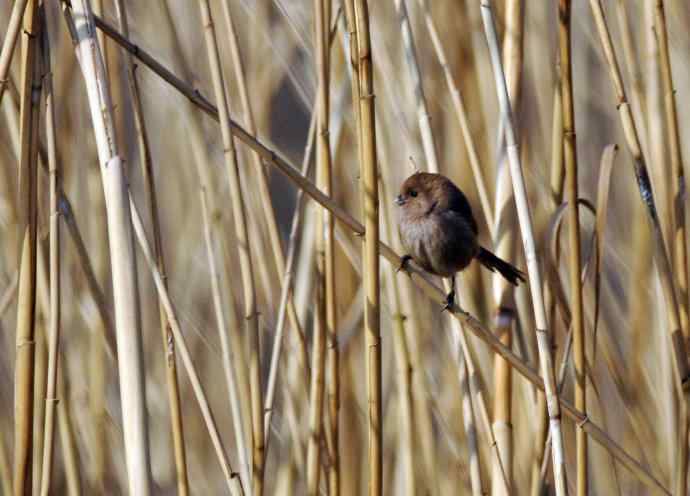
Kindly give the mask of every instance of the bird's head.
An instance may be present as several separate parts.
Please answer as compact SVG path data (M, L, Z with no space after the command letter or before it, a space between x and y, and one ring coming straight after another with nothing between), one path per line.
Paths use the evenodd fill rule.
M442 200L443 180L447 181L444 177L437 174L419 172L412 175L406 179L401 187L400 193L395 199L395 203L404 215L410 218L418 218L428 214L436 208Z

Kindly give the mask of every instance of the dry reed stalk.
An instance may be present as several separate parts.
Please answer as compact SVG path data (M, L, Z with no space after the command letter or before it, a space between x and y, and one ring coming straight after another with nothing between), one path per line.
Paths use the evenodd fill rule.
M500 357L495 357L493 370L495 388L493 420L492 428L496 437L498 454L492 466L492 495L497 496L507 496L513 477L512 373L507 362ZM497 255L504 260L516 260L516 217L515 204L508 159L501 153L501 162L498 167L496 182L495 209L495 223L491 225L494 248ZM524 9L522 0L512 0L506 3L505 22L505 33L502 48L502 55L509 101L516 113L520 107L523 57L524 19ZM492 278L495 309L495 333L506 346L511 347L513 328L516 316L513 287L499 274L494 274ZM507 484L498 484L502 478L507 479ZM507 124L502 120L502 127Z
M481 206L487 226L494 226L494 219L480 162L470 130L469 122L462 94L453 76L433 18L427 4L427 0L418 0L423 11L425 22L439 62L444 74L453 105L463 137Z
M101 52L96 39L96 32L89 3L84 0L77 0L63 5L65 16L81 67L87 91L96 140L106 203L107 219L114 300L118 353L118 367L124 430L125 450L129 490L132 494L147 495L150 490L150 471L141 338L139 323L138 293L133 241L124 167L119 156L113 121L111 100Z
M230 120L229 124L235 136L262 156L263 160L275 167L320 205L330 210L340 223L361 237L365 234L365 228L334 201L322 194L312 182L301 175L295 167L274 151L253 137L234 121ZM664 494L671 493L638 462L608 436L604 431L566 400L559 398L563 412L589 434L592 439L606 449L640 481ZM173 86L206 113L212 117L218 118L218 111L200 92L178 78L158 62L149 54L118 34L100 19L99 24L107 34L140 60L164 80ZM504 357L517 372L539 389L544 390L544 383L537 373L522 359L500 342L494 335L472 316L456 306L451 309L451 314L462 322L470 332L489 345L492 351ZM441 304L445 303L446 293L431 282L423 271L410 264L409 274L412 280L431 300ZM382 241L379 245L380 254L397 267L401 261L401 257Z
M664 96L666 124L667 128L671 166L671 172L673 177L672 192L673 243L671 251L675 252L674 267L679 299L680 325L687 344L690 333L689 318L687 244L685 213L685 180L676 99L670 58L665 9L663 0L657 0L655 4L654 27L659 46L660 64ZM675 494L684 496L687 492L688 454L688 425L690 421L686 403L681 402L679 416L679 450L676 468L676 477Z
M131 101L140 160L146 193L149 213L152 222L154 241L154 254L160 271L167 285L167 280L162 241L158 203L148 136L144 117L142 101L140 95L138 80L135 73L136 69L130 54L124 53L125 68ZM170 416L177 485L177 493L181 496L186 496L189 492L184 434L174 344L174 340L168 326L165 314L159 302L160 325L165 364L167 393L170 412ZM115 0L115 8L119 27L124 36L129 37L129 29L126 9L123 0Z
M49 173L50 222L49 249L50 288L49 303L48 369L45 402L45 419L42 468L40 487L40 495L45 496L49 495L53 462L53 447L56 406L58 401L57 392L58 363L59 355L58 349L61 321L60 266L60 214L58 206L58 186L60 179L60 171L57 156L53 85L52 80L50 46L45 18L42 21L41 43L43 64L45 74L43 79L46 113L46 136Z
M249 359L252 432L252 495L257 496L263 495L264 457L264 430L263 421L258 318L257 313L252 261L250 255L244 196L240 183L238 163L234 141L229 124L229 111L216 36L208 0L200 0L199 3L204 30L207 51L219 113L224 156L230 187L233 212L244 296L244 318L246 322L245 330L250 341L250 355Z
M268 451L271 429L270 429L279 362L282 350L288 299L288 293L292 291L297 250L297 239L304 215L304 192L300 190L295 201L296 207L289 233L287 259L281 287L281 293L273 349L271 355L264 405L264 429L266 433L266 446ZM316 112L313 111L301 171L302 176L309 177L312 147L315 137L316 123ZM310 374L306 353L300 356L308 377ZM306 344L303 335L299 334L296 337L302 342L298 349L306 351Z
M418 118L425 158L426 158L428 170L438 173L440 171L435 142L431 127L431 118L428 110L422 82L422 77L417 58L416 48L411 28L406 5L404 0L394 0L395 5L399 18L405 56L407 63L408 72L416 100L417 118Z
M227 385L232 416L233 431L237 448L238 457L241 469L241 475L243 482L243 487L251 487L251 472L248 457L248 452L245 441L242 413L236 375L233 366L234 357L239 351L232 352L228 340L228 331L225 320L219 282L219 275L216 267L213 241L206 197L206 192L202 187L200 194L205 240L212 286L213 303L221 346L224 373Z
M325 286L327 366L327 420L326 439L330 461L328 469L329 496L338 496L340 492L340 480L341 474L339 446L340 375L340 364L337 330L338 325L336 295L334 221L331 212L322 212L324 243L324 282ZM337 142L332 143L330 135L331 131L329 124L331 112L330 84L331 60L330 52L331 28L330 22L332 7L331 0L315 0L316 20L318 83L319 92L317 96L318 103L317 166L322 191L329 196L333 196L333 160L331 156L331 146L337 147Z
M244 66L239 47L237 36L228 0L221 1L230 49L230 54L233 65L234 73L247 130L253 135L258 136L248 93ZM267 227L275 264L278 274L281 275L285 273L286 259L282 246L276 220L275 213L268 186L268 179L265 167L261 163L260 157L255 153L251 151L251 157L257 177L258 189ZM298 335L302 335L301 327L294 304L293 295L289 291L287 307L290 324Z
M41 84L38 66L38 35L40 27L39 1L31 0L23 17L20 101L20 151L18 176L19 182L17 200L19 252L18 287L17 305L14 398L14 495L32 494L32 463L34 404L34 372L36 285L37 228L37 167L39 132L39 103L41 91Z
M0 104L9 81L10 67L17 40L19 38L20 30L28 2L28 0L16 0L13 6L6 34L0 52Z
M648 115L646 101L643 97L644 92L643 83L634 49L628 14L629 5L623 0L617 0L616 7L623 51L623 55L625 62L632 89L631 94L631 98L633 109L636 113L638 117L637 122L639 126L642 148L644 154L648 155L649 151L646 145L646 140L648 136L644 116Z
M554 479L556 484L556 495L561 496L566 494L565 463L558 396L555 387L554 369L551 354L548 328L542 290L542 284L533 235L531 216L523 176L510 101L500 57L491 4L489 0L480 0L481 11L486 35L489 46L502 116L505 126L505 138L518 217L523 240L533 304L540 364L543 377L550 420L550 429L552 434Z
M655 204L654 196L649 179L645 158L642 152L635 122L628 103L625 90L602 6L600 0L590 0L590 4L606 61L609 68L615 94L618 103L617 107L627 144L634 163L634 170L641 196L651 223L654 246L654 257L665 301L669 323L669 336L672 343L674 380L679 394L687 405L689 398L683 387L689 375L686 347L680 325L680 319L671 270L670 260L666 251L662 232Z
M380 315L379 240L378 170L376 144L373 69L368 0L355 0L354 5L354 16L357 35L357 51L359 98L353 105L359 105L359 126L360 172L362 181L361 192L365 232L363 246L363 277L365 281L365 299L364 322L366 340L365 357L367 372L368 423L369 489L369 496L381 496L383 487L382 402L381 389L382 381L381 358Z
M243 486L238 475L232 471L223 447L215 421L199 378L183 335L167 289L152 254L149 242L146 238L140 216L130 194L129 200L133 226L142 252L153 277L160 300L164 309L179 351L180 357L185 368L200 408L220 465L224 475L230 494L237 496L244 494Z
M584 323L582 293L580 233L577 151L572 69L571 0L559 0L559 42L562 102L564 161L566 172L566 194L568 205L568 224L570 291L572 315L572 332L574 345L575 407L587 414L586 394L587 390ZM586 496L588 492L588 473L587 434L579 428L576 432L576 445L577 473L576 488L578 496Z

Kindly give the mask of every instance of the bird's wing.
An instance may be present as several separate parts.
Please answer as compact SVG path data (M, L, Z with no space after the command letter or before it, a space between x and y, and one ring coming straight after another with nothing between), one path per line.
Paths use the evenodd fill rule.
M451 197L448 207L449 210L456 212L462 216L467 222L470 227L476 235L478 232L478 227L473 215L471 206L465 195L459 189L455 188Z

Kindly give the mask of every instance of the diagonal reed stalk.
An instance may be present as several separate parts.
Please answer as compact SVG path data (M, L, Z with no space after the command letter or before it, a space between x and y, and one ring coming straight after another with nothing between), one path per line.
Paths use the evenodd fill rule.
M63 3L63 10L85 82L95 135L105 197L111 265L118 353L118 365L128 483L130 493L144 496L150 493L150 468L142 354L135 258L124 165L118 154L118 147L114 129L111 99L101 51L97 43L91 8L87 0L75 0L69 4Z
M566 195L568 206L569 267L572 316L572 331L574 347L575 407L587 414L586 395L586 377L585 370L586 364L581 272L581 257L578 198L578 173L572 67L571 48L572 44L571 23L571 15L572 5L571 0L559 0L559 37L562 103L564 160L566 172ZM578 496L586 496L588 492L588 470L587 435L579 428L576 432L577 483L576 488Z
M40 492L41 496L46 496L50 493L51 476L53 464L53 447L56 407L58 402L57 389L59 351L58 347L61 323L60 264L60 214L58 206L58 185L60 181L60 171L57 156L53 84L51 65L50 43L48 38L47 25L43 17L41 35L42 61L45 74L43 80L46 114L45 118L47 150L49 173L49 206L50 218L49 251L50 293L49 298L50 302L48 342L48 367L46 393L44 438Z
M145 188L147 193L148 209L152 221L154 240L154 253L159 269L167 285L167 280L160 223L160 217L149 142L144 116L143 106L141 98L133 60L130 54L124 54L125 67L131 100L140 161ZM164 311L159 302L160 326L165 362L166 380L171 426L178 495L185 496L189 493L189 484L188 479L181 406L175 354L174 340L170 331ZM115 0L115 6L119 27L124 36L129 36L128 20L124 0Z
M39 128L39 102L41 91L41 84L38 66L38 35L40 27L39 18L42 11L37 0L31 0L24 15L22 42L20 101L20 148L18 178L18 216L19 262L16 330L16 348L14 394L14 495L32 494L32 460L34 396L34 352L35 348L34 333L36 298L37 218L37 169Z
M323 207L330 210L341 224L360 236L365 235L365 228L332 199L323 195L313 183L300 174L296 168L274 151L253 137L237 123L230 119L229 124L234 135L248 146L260 154L263 160L281 171L284 175ZM632 457L607 434L592 421L576 409L569 401L559 398L563 413L570 418L589 434L592 439L607 450L640 481L663 494L671 494L641 463ZM98 18L97 22L106 34L131 53L160 77L170 84L212 118L219 119L218 110L197 90L177 77L148 53L117 33L114 29ZM499 354L508 361L512 368L540 390L544 390L544 383L537 373L522 359L500 342L494 335L472 316L455 306L451 311L452 315L463 323L469 331L487 344L493 352ZM410 276L413 282L432 300L440 304L445 302L446 293L429 281L424 272L410 264ZM380 254L396 267L400 264L401 257L385 243L379 243Z
M259 332L252 262L249 249L249 243L244 196L240 183L236 149L229 124L229 111L216 36L210 8L208 0L200 0L199 4L205 35L206 45L216 99L218 105L224 157L231 191L231 199L236 235L244 296L244 309L245 329L250 341L250 382L252 433L252 495L259 496L263 495L264 457L264 431L262 405L263 407L260 363Z
M553 469L557 496L566 495L565 463L559 401L556 389L553 362L550 347L548 326L543 297L542 284L533 234L531 215L527 197L509 96L501 61L491 4L489 0L479 0L486 37L488 42L497 89L502 118L505 124L505 138L517 211L527 263L534 313L541 371L544 382L552 436Z
M163 307L171 327L172 333L177 345L182 362L186 370L215 450L224 475L226 484L231 495L236 496L244 495L243 487L237 474L232 471L223 447L218 430L196 369L191 359L190 353L185 341L168 292L160 272L154 260L150 246L146 238L140 216L131 196L129 195L130 208L134 230L146 262L151 272Z

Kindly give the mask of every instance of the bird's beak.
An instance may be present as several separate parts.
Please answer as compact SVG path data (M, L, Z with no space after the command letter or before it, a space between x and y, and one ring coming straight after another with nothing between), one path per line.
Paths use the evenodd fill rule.
M394 201L396 205L401 206L405 203L405 201L402 195L398 195L395 199Z

